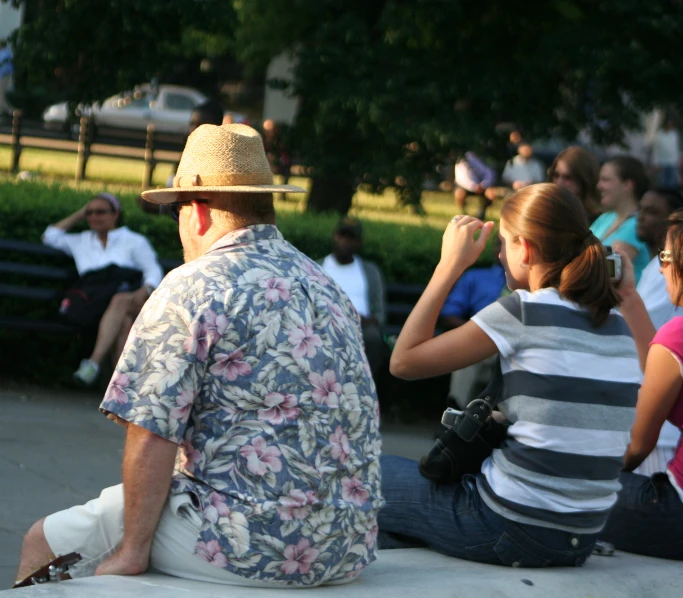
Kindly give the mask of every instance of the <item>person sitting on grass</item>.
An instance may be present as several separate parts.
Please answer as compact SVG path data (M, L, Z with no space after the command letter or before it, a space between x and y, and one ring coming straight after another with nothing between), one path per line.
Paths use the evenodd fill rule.
M82 360L72 379L79 385L90 386L97 380L103 360L111 353L113 364L117 362L133 322L145 302L164 276L151 244L145 237L120 224L121 210L118 198L108 193L100 193L80 209L57 223L48 226L42 236L43 243L73 257L82 284L71 299L65 297L60 312L72 323L83 326L98 325L98 330L94 348L90 356ZM67 233L85 218L89 229L79 233ZM78 301L79 296L90 295L85 303ZM96 294L98 298L94 307L92 298Z
M542 163L537 159L533 157L533 148L530 143L523 141L518 146L518 154L507 162L501 177L504 183L510 186L515 191L532 184L542 182L545 178L545 169Z
M636 346L623 317L615 309L619 300L610 278L603 246L590 231L582 204L572 193L548 182L526 187L507 198L500 217L501 261L511 293L480 311L463 325L434 338L435 324L444 301L452 286L482 253L494 223L456 215L444 233L441 259L425 291L405 323L391 356L391 372L399 378L416 379L445 374L500 353L503 400L496 406L509 425L506 439L483 463L478 473L464 475L459 483L436 483L420 476L416 462L396 456L381 457L382 489L387 506L379 514L380 548L398 548L425 545L444 554L484 563L521 567L580 566L591 553L620 489L618 480L633 419L640 379Z
M600 538L614 544L616 548L630 552L656 557L683 560L683 443L679 442L675 453L664 472L658 472L650 476L640 475L633 472L655 448L663 425L667 420L679 430L683 430L683 317L675 317L661 327L656 333L648 316L645 305L636 289L634 270L625 252L622 252L624 274L618 290L622 297L621 311L633 332L637 344L644 376L638 399L635 419L620 481L622 488L617 502L611 512ZM678 210L669 217L665 248L658 256L661 271L666 281L666 289L672 305L683 306L683 210Z
M468 151L455 165L454 174L454 201L459 211L464 212L466 199L471 195L479 196L480 204L478 215L483 219L487 208L493 199L492 193L496 178L496 172L472 151Z

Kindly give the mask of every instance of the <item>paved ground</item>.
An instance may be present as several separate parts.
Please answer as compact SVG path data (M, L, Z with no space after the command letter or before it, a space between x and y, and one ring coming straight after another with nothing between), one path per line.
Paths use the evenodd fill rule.
M26 386L9 386L0 381L0 402L2 409L0 420L0 574L0 589L8 587L14 580L22 536L34 521L52 512L89 500L103 488L120 482L123 430L98 413L100 395L75 391L49 390ZM384 430L384 453L417 458L431 446L431 428L412 426L387 426Z

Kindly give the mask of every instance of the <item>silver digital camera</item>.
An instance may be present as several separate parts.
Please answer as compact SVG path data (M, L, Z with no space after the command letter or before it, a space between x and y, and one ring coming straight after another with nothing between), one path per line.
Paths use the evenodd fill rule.
M622 278L622 259L621 255L613 251L610 246L605 246L606 257L609 271L610 281L615 284L620 282Z

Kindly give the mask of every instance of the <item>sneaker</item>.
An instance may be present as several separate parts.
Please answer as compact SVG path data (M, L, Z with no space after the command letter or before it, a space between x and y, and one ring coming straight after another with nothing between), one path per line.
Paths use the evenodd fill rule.
M79 369L72 375L74 382L83 386L89 386L93 384L98 377L100 368L96 363L88 359L83 359L80 364Z

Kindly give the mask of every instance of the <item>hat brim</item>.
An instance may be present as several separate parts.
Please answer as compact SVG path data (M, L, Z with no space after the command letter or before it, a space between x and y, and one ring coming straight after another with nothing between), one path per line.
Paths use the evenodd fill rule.
M189 193L197 194L206 193L271 193L275 192L288 193L306 193L306 190L296 185L246 185L242 186L218 186L171 188L158 189L143 191L141 195L144 200L156 204L169 204L181 201L183 196Z

